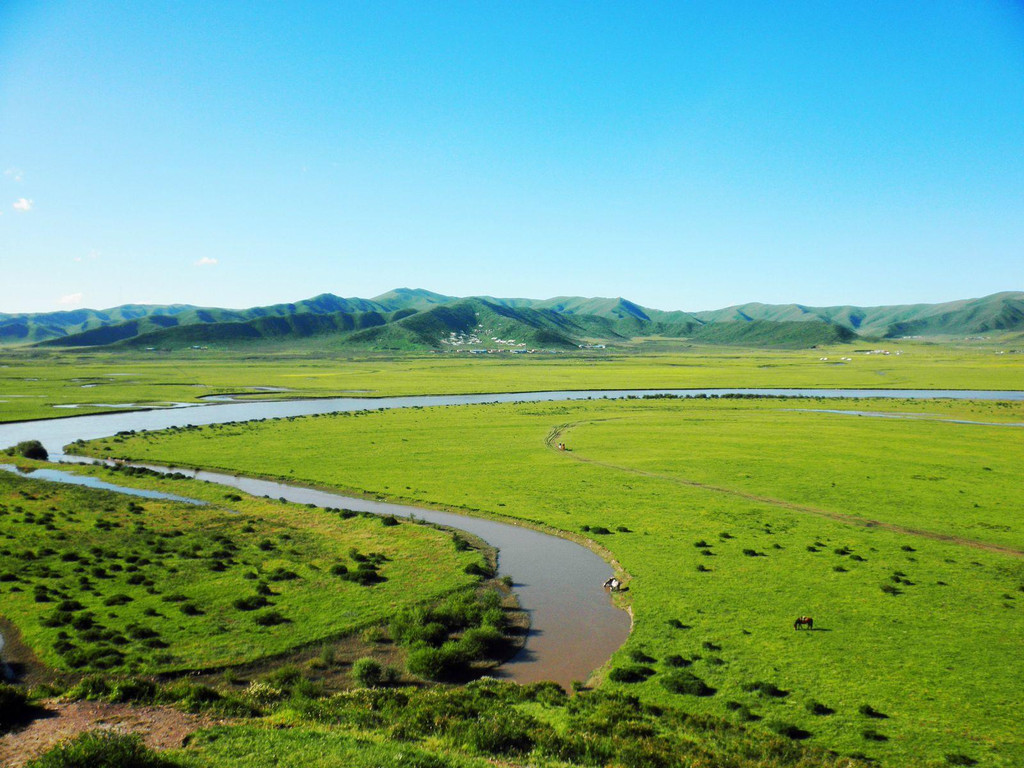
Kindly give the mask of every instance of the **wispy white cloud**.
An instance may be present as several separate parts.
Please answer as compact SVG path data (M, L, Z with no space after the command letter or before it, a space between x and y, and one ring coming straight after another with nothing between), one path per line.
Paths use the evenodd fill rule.
M215 265L219 262L216 258L208 257L203 256L194 263L195 266L210 266Z
M66 295L59 298L57 303L63 306L72 306L81 304L84 296L83 292L77 292L75 293Z
M24 174L21 169L13 168L9 168L4 171L4 175L8 177L12 180L16 182L20 182L24 179Z
M94 260L99 258L101 252L96 249L90 249L85 257L79 256L73 257L73 261L77 262L81 262L86 259Z
M24 213L29 211L32 209L34 204L33 200L22 197L15 201L12 206L16 211Z

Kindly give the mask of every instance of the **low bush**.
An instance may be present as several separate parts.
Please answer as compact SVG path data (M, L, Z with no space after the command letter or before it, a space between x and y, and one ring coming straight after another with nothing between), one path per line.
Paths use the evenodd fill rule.
M483 626L466 629L459 641L459 645L469 658L474 660L498 657L507 646L507 640L499 630L491 626Z
M875 709L869 704L863 704L857 709L860 714L873 719L887 719L889 716Z
M27 764L26 768L128 768L171 768L176 765L145 746L138 735L128 735L105 731L92 731L80 735L51 749L39 758Z
M820 716L828 716L835 713L834 709L820 702L814 701L809 701L806 705L807 711L813 715Z
M455 736L462 742L478 753L494 755L524 755L531 751L535 744L533 735L540 727L540 723L528 715L510 709L499 713L493 713L483 718L463 721L455 730Z
M383 675L384 665L377 660L369 657L363 657L354 662L352 669L352 678L360 687L376 687L380 685Z
M158 691L156 684L149 680L138 678L124 678L112 682L107 700L114 703L128 703L147 704L152 702L156 699Z
M342 579L356 583L362 586L371 586L385 581L386 579L372 567L367 568L362 566L366 565L361 563L359 568L353 571L350 571L344 574L340 574Z
M272 610L255 616L254 621L258 626L269 627L291 622L290 620L278 611Z
M643 682L654 674L654 670L649 667L638 665L630 665L622 667L616 667L611 670L608 675L608 679L614 682L625 683L634 683Z
M693 661L677 654L676 654L665 657L664 661L665 665L674 668L682 668L692 666Z
M179 682L165 688L161 694L161 700L171 703L177 703L190 712L196 713L213 708L222 698L217 690L208 686L187 682Z
M456 643L449 642L438 648L422 648L411 652L407 659L407 668L411 674L426 679L436 681L455 681L465 676L468 671L467 659L463 651Z
M795 725L790 723L780 722L776 721L769 724L769 728L778 734L794 740L803 740L812 736L812 733Z
M74 700L105 700L110 694L111 690L111 686L106 677L99 675L91 675L83 678L65 694L67 698Z
M492 574L491 570L485 566L477 562L473 562L466 565L463 571L468 574L486 578L490 577Z
M784 698L788 696L789 692L779 688L775 684L763 681L758 681L753 683L743 684L742 689L747 692L755 693L762 696L774 698Z
M763 718L755 713L748 707L745 705L741 705L737 711L738 718L743 722L756 722L762 720Z
M234 608L244 611L251 611L269 605L269 601L263 595L254 595L235 599L232 604Z
M278 567L266 575L269 581L286 581L295 580L301 578L297 573L283 567Z
M672 693L704 697L716 694L716 689L709 686L702 680L691 672L680 669L676 669L665 674L660 680L661 686Z
M29 440L20 442L13 447L14 454L25 458L44 461L48 459L48 452L39 440Z
M946 754L945 757L947 764L957 766L971 766L976 765L978 761L966 755L958 753L954 753L950 754Z

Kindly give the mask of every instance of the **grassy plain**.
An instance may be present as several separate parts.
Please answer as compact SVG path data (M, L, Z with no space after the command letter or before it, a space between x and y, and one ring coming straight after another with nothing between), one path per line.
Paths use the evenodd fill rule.
M952 345L902 341L882 344L867 342L825 349L791 351L680 346L677 342L661 351L659 345L627 352L473 356L466 355L348 356L311 351L247 353L212 350L185 350L169 353L137 353L6 351L0 354L0 422L109 411L114 406L199 402L202 396L244 392L256 397L320 397L353 394L372 396L523 391L640 388L753 387L1020 389L1024 380L1024 355L1001 354L989 343ZM863 352L877 346L902 355L870 355ZM265 387L288 389L282 394L260 391Z
M384 526L380 517L344 516L271 500L240 496L204 483L150 478L141 483L178 495L208 501L206 506L131 497L116 493L41 482L0 471L0 596L3 616L17 625L23 639L48 666L69 671L151 674L232 666L275 656L309 644L330 640L387 620L400 609L432 600L477 581L463 569L482 558L478 552L457 550L449 533L405 522ZM357 573L356 556L379 561L375 576L365 585L331 572L339 564ZM120 474L112 481L122 485L141 484ZM83 467L80 471L108 475L105 470Z
M943 765L960 754L988 765L1012 766L1024 762L1018 724L1024 667L1019 644L1024 632L1024 560L1007 550L1024 550L1019 481L1021 428L817 413L789 409L846 407L998 422L1024 421L1021 406L990 403L820 402L801 400L636 400L456 407L330 416L137 436L108 445L116 455L262 474L515 519L590 538L613 555L630 575L628 597L636 626L626 646L614 657L606 688L634 691L646 701L745 722L849 754L866 754L888 765ZM797 615L814 615L816 631L795 633L791 622ZM556 441L568 442L570 452L551 448Z
M542 766L549 768L576 766L631 766L648 768L728 766L750 768L839 768L850 764L820 750L808 749L782 738L753 733L713 718L693 718L677 710L647 708L631 697L597 692L571 698L551 684L525 686L481 680L461 689L435 689L420 691L364 691L342 694L326 700L288 704L271 716L272 728L248 726L212 729L193 738L187 750L174 754L187 766L215 765L230 768L284 766L410 766L414 768L468 768L472 766Z

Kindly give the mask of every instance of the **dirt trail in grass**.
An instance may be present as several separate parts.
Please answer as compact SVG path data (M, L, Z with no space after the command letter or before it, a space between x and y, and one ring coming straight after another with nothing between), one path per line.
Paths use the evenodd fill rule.
M45 709L43 714L22 728L0 736L0 765L18 768L59 743L91 730L107 730L119 733L138 733L149 747L160 750L182 747L188 735L201 728L215 723L208 718L184 713L170 707L156 706L139 706L86 701L66 702L47 700L41 703Z
M596 422L589 420L563 424L553 429L545 440L547 447L576 461L641 476L659 479L685 486L733 496L861 527L881 529L912 536L946 542L1016 557L1024 557L1024 551L1010 547L919 529L910 528L886 522L804 505L730 488L712 485L671 475L653 472L585 457L570 450L560 450L557 445L564 442L565 433L576 427Z

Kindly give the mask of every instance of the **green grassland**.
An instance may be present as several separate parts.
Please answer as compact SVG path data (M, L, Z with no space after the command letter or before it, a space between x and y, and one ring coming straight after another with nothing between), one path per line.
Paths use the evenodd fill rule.
M286 766L411 766L415 768L458 768L474 766L632 766L648 768L723 766L808 768L851 765L820 750L808 749L782 738L753 733L713 718L694 718L674 709L646 707L633 698L617 694L589 693L570 698L553 684L522 686L483 679L461 689L380 690L346 693L324 700L286 704L269 718L270 725L210 729L195 736L186 750L171 754L187 766L217 765L226 768Z
M61 671L151 674L225 667L255 661L351 633L360 628L386 621L397 611L438 597L476 582L463 568L481 560L480 552L457 549L449 532L403 522L385 526L376 516L347 515L230 493L219 487L193 481L115 476L114 483L156 486L162 491L210 502L202 506L53 484L0 472L0 610L44 663ZM370 562L373 575L357 579L362 562ZM81 468L80 472L110 474L97 468ZM343 564L350 574L337 574Z
M629 642L613 659L601 688L634 692L644 701L727 718L849 754L863 753L891 765L944 765L946 755L966 755L982 764L1012 766L1024 761L1018 726L1024 664L1019 650L1024 630L1024 560L1007 550L1024 550L1016 466L1022 451L1018 427L953 424L942 418L1005 422L1024 421L1021 406L994 403L818 402L802 400L640 400L455 407L330 416L178 431L170 435L143 435L94 447L96 451L179 464L218 467L513 518L591 539L626 570L635 627ZM812 407L928 413L933 420L897 420L788 410ZM794 632L793 618L814 615L816 631ZM555 441L567 441L570 452L552 449Z
M54 353L9 351L0 356L0 422L110 411L103 405L193 403L208 395L243 393L265 398L360 395L365 396L629 388L759 387L1019 389L1024 381L1024 355L996 354L1001 348L986 344L958 345L903 341L887 342L880 347L902 355L869 355L856 350L873 348L876 344L845 345L833 348L795 351L681 347L677 341L658 353L664 342L653 342L630 353L466 356L457 354L390 356L381 355L347 356L314 350L248 354L208 350L184 350L173 353ZM285 388L283 393L260 392L261 387Z

